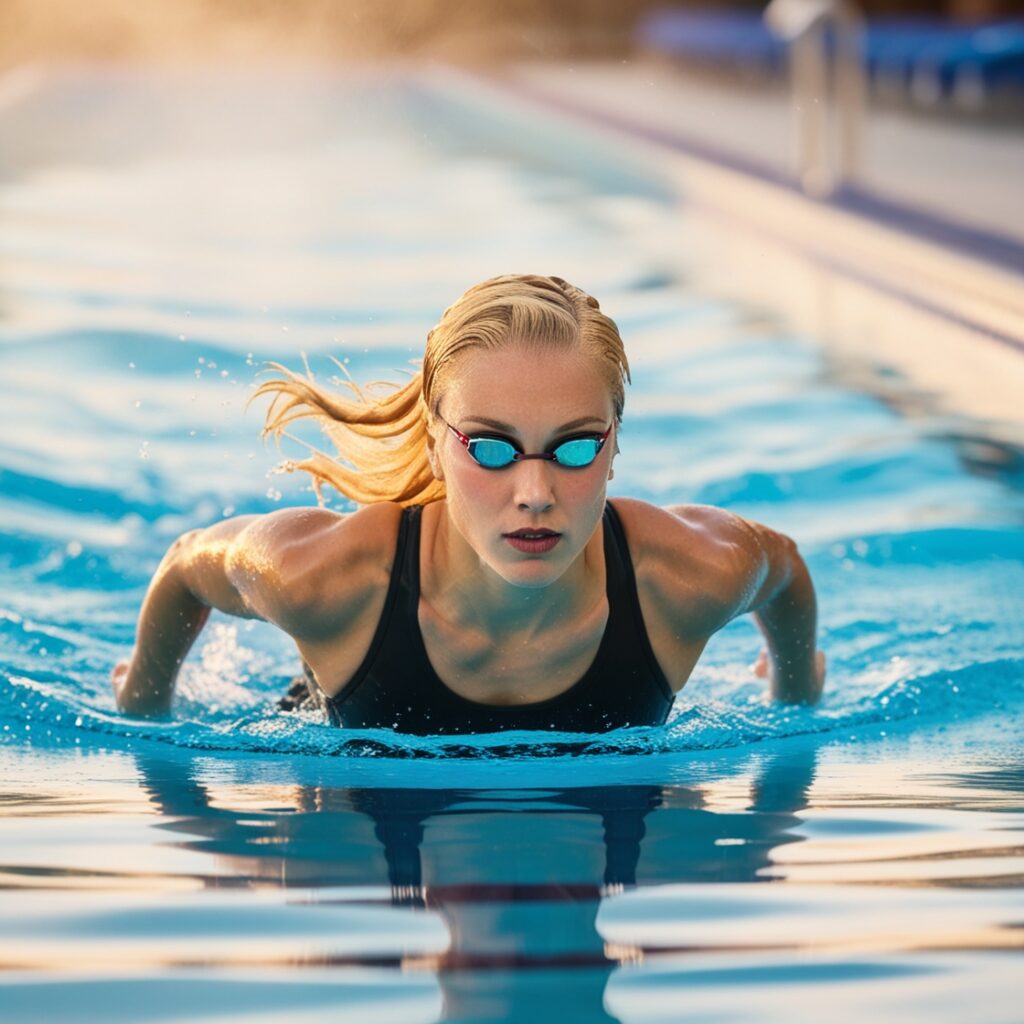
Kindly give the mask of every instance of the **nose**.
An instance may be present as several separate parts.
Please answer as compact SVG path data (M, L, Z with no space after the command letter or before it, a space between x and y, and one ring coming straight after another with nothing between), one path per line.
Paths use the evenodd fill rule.
M514 499L519 510L524 512L537 513L550 510L555 504L553 485L553 462L537 459L523 461L515 464L511 469L514 479Z

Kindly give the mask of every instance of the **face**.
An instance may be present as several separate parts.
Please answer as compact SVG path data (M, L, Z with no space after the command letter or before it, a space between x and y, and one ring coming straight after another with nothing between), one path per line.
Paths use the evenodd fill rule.
M512 585L531 588L549 586L571 566L592 536L602 516L615 445L615 428L590 466L572 469L551 461L536 459L518 461L503 469L488 469L478 464L440 418L434 426L431 460L435 473L446 482L448 515L455 528L488 567ZM491 351L475 350L463 354L440 401L438 414L465 435L505 438L525 453L546 453L568 438L602 435L613 421L614 407L608 388L591 361L578 353L541 351L524 346ZM510 539L508 535L525 529L556 531L558 542L535 544Z

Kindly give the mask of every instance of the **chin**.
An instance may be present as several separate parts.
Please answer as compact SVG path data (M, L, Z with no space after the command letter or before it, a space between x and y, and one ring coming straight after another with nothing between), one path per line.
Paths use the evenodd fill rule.
M547 563L538 560L531 563L525 562L515 565L504 564L496 565L492 563L491 568L508 584L524 589L543 589L557 581L563 574L567 566L561 564Z

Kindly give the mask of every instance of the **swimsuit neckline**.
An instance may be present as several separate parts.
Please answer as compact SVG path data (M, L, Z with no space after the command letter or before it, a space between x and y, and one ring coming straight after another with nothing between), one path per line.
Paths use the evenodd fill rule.
M613 612L613 603L609 592L608 549L610 541L607 510L610 503L606 501L606 508L601 518L602 540L605 563L605 594L608 605L608 613L599 645L591 662L579 678L564 690L550 697L535 701L511 704L496 704L472 699L459 694L441 679L430 660L419 624L418 611L420 598L420 556L422 529L422 505L419 511L416 532L416 551L410 553L410 568L414 574L412 592L416 597L416 605L413 618L415 623L415 641L424 664L428 666L435 685L443 691L446 697L474 709L483 709L490 713L509 715L553 706L576 695L585 686L605 655L611 632L610 628Z

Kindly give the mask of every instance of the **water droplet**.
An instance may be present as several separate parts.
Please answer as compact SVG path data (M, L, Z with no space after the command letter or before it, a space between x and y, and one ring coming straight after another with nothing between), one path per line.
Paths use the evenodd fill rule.
M222 515L225 517L229 517L235 514L235 507L232 505L227 505L222 510Z
M67 543L65 550L68 556L74 558L78 557L82 552L82 544L76 540L72 540Z
M269 500L278 501L282 498L282 492L275 488L271 487L266 490L266 496Z

